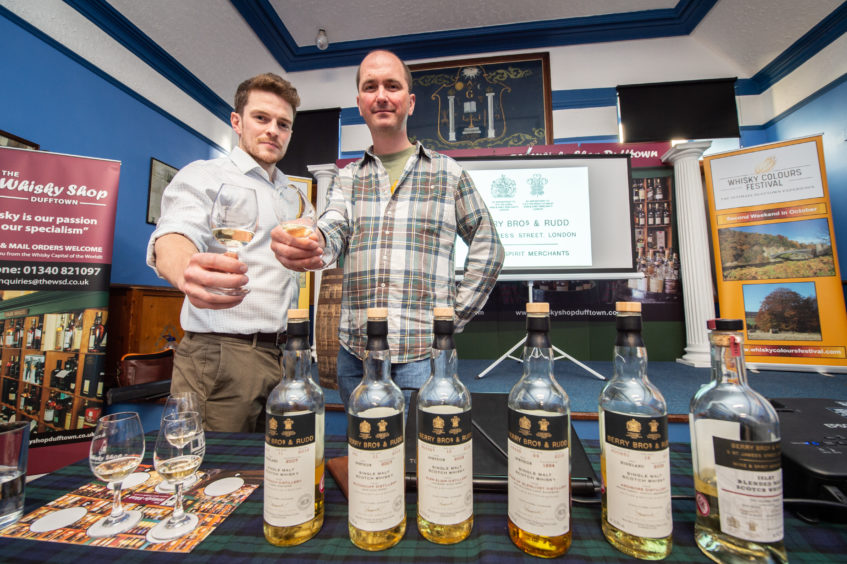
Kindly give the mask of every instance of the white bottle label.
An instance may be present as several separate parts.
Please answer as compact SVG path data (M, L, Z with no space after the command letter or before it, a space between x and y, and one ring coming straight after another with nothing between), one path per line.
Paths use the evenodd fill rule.
M605 459L605 482L607 518L611 525L631 535L649 538L664 538L672 533L670 461L667 431L667 417L649 417L628 415L605 411L603 415L603 455Z
M721 531L741 539L756 542L777 542L783 539L783 503L780 441L758 442L726 439L714 437L715 468Z
M424 520L440 525L453 525L465 521L471 517L473 511L472 472L472 433L471 412L454 406L432 406L417 412L417 468L418 512Z
M264 485L264 521L273 526L284 527L298 525L307 522L315 517L315 473L316 441L316 413L310 412L305 414L289 415L268 415L266 423Z
M348 512L350 524L360 530L376 532L393 528L400 524L405 516L405 457L403 437L403 415L399 410L388 408L371 408L356 416L348 414L348 491L349 507Z
M558 536L568 533L570 529L570 464L568 438L568 420L564 415L546 412L527 413L509 409L508 472L508 517L517 527L529 533L545 536Z

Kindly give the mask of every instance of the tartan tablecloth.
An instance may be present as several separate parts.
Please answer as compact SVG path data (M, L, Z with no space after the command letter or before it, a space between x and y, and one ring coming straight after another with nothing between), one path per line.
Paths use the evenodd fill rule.
M323 528L315 538L299 546L287 548L276 547L265 541L262 531L262 487L256 491L206 539L189 554L164 554L151 552L0 538L0 561L41 563L148 562L211 562L220 563L292 561L357 562L540 562L515 548L506 532L506 493L475 493L474 508L475 522L471 536L459 544L448 546L437 545L422 539L416 528L416 496L414 492L407 493L407 527L404 539L390 550L373 553L360 550L349 542L347 526L347 501L327 472L326 481L326 513ZM831 523L807 524L786 511L785 540L791 563L847 561L847 525ZM600 505L573 504L573 542L569 551L562 558L570 562L638 562L611 547L603 537L600 525ZM204 467L231 469L254 469L263 467L263 436L256 434L208 433ZM83 460L40 478L27 485L25 513L29 512L93 479L87 461ZM693 542L693 525L695 512L693 500L674 500L673 551L664 562L709 562ZM673 495L693 495L689 445L671 445ZM346 455L346 442L343 436L327 436L326 458ZM585 440L584 446L595 468L599 468L599 449L597 441ZM149 444L152 453L154 435Z

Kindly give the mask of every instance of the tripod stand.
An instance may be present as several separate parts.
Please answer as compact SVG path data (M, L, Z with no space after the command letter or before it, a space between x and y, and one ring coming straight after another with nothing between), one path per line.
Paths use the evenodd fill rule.
M525 337L519 341L504 354L476 376L477 379L481 379L503 361L510 358L519 362L523 360L511 353L523 346L527 338ZM607 380L604 376L589 367L554 345L551 345L554 353L553 361L566 358L579 366L600 380ZM529 302L533 302L533 281L528 281L528 294Z

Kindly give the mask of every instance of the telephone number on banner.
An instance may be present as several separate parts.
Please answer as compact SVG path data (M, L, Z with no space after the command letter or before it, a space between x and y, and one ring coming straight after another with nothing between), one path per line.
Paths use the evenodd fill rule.
M108 265L97 264L93 265L60 263L34 263L11 261L1 261L0 266L0 286L10 290L61 290L65 289L102 290L107 289L110 277L110 269Z

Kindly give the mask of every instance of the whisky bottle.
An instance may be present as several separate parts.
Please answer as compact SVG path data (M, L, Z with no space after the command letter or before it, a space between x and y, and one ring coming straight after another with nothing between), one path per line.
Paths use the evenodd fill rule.
M55 330L55 334L54 349L59 351L63 351L64 335L64 329L66 321L66 318L65 314L60 314L57 325Z
M785 563L788 559L783 542L783 513L780 433L778 415L768 401L748 386L743 351L743 321L739 319L716 319L709 321L712 381L698 391L692 399L689 414L696 503L695 539L701 551L713 560L721 562Z
M417 482L418 500L417 523L421 535L429 541L440 544L454 544L468 537L473 527L473 492L471 398L469 391L457 376L457 359L453 337L453 308L435 308L433 326L434 338L431 354L431 374L419 390L417 400Z
M621 552L640 559L655 560L665 558L672 549L671 482L666 402L660 392L647 378L647 352L642 337L641 302L617 302L617 334L614 350L614 375L601 392L598 404L598 417L600 428L601 472L603 481L602 506L602 530L607 540Z
M41 350L42 339L43 323L43 317L39 316L37 320L37 323L34 335L33 345L33 349L37 350Z
M398 543L404 534L406 526L404 448L404 395L390 377L391 362L387 336L387 308L368 308L367 338L362 381L353 391L348 402L347 412L348 458L348 529L352 543L362 549L371 551L384 550Z
M73 336L74 332L75 322L73 314L68 314L68 321L65 326L62 338L62 350L69 351L72 349L73 341Z
M518 548L531 555L550 558L563 554L569 549L572 539L570 497L570 415L569 398L553 376L553 353L549 338L549 303L531 302L526 305L527 333L523 355L523 375L510 392L508 398L508 529L511 540Z
M282 379L269 396L266 405L264 511L264 535L268 542L277 546L291 546L300 544L314 537L322 527L324 519L324 424L325 408L323 392L312 378L308 309L290 309L288 313L287 340L283 354L283 368Z

